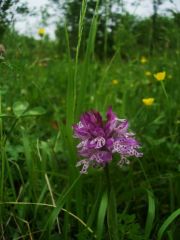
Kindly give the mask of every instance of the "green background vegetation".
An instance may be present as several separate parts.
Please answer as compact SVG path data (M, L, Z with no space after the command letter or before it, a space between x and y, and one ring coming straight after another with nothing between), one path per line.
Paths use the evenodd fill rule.
M20 35L6 26L7 20L0 15L6 30L1 30L1 41L6 49L6 53L1 53L0 67L0 239L68 239L93 239L128 240L161 239L176 240L180 239L179 217L180 213L180 174L180 150L179 139L180 119L179 100L180 84L179 80L180 48L180 14L174 11L171 17L157 15L156 8L153 17L145 19L140 19L127 13L119 14L111 12L106 0L106 6L100 1L84 1L76 1L64 6L65 12L65 20L57 25L56 40L52 42L46 35L39 40ZM72 124L79 121L80 114L91 109L97 109L104 117L108 106L112 106L114 110L120 118L127 118L130 123L130 128L137 134L137 138L141 142L144 157L140 159L131 159L131 164L122 168L117 167L118 158L113 160L109 167L109 181L107 181L104 169L90 169L88 175L80 175L79 170L75 166L79 158L76 152L76 143L72 131ZM166 77L164 81L157 81L152 74L162 71L166 71ZM154 104L146 107L142 102L142 98L154 97ZM146 56L147 62L141 63L141 56ZM108 29L110 18L114 22ZM151 76L146 76L147 71L151 72ZM160 2L154 1L157 7ZM113 80L117 80L117 84L113 84ZM103 8L103 14L98 13Z

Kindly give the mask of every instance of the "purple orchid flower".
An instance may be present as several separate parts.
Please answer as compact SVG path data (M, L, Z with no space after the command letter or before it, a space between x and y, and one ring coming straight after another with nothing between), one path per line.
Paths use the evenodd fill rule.
M80 142L77 146L78 152L80 156L84 157L84 159L79 161L76 166L82 166L81 173L87 173L87 169L91 166L95 167L98 166L104 166L112 160L112 156L115 152L120 154L120 160L118 163L121 167L125 164L129 164L129 160L127 158L131 156L137 157L141 157L144 155L137 150L141 147L134 136L135 134L131 132L128 132L128 121L125 119L118 119L115 113L113 112L111 106L106 113L107 120L104 122L99 112L93 111L84 113L81 117L79 122L73 126L74 132L74 137L80 139Z

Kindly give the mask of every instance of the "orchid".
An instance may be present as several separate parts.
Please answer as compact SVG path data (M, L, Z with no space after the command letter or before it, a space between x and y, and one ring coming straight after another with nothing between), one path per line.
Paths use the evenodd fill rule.
M73 126L74 133L74 137L79 139L81 141L77 146L78 152L84 159L79 161L76 166L82 166L81 173L87 173L89 166L98 167L98 166L103 167L113 160L113 154L117 153L120 155L120 159L118 163L121 167L125 164L129 164L128 157L134 156L135 157L142 157L143 154L137 150L141 147L135 138L135 134L127 131L129 126L127 119L119 119L110 107L106 114L107 120L103 121L102 117L99 112L92 110L94 111L87 112L82 115L79 122Z

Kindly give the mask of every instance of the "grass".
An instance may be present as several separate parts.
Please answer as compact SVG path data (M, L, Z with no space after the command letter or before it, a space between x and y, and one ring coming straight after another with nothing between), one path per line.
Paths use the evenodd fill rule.
M1 168L0 183L0 239L109 239L113 240L120 239L136 240L149 239L179 239L180 235L178 225L180 200L179 193L180 182L179 169L179 135L180 113L178 109L178 104L180 88L179 81L179 54L168 50L160 55L149 57L147 64L141 64L140 59L141 55L127 61L121 59L118 50L112 58L104 63L99 61L94 54L94 42L98 19L94 17L89 35L87 48L84 58L79 58L79 52L83 27L83 20L86 10L86 1L83 1L79 28L79 38L75 61L70 55L67 30L65 26L65 32L67 43L67 52L65 56L58 55L55 44L44 40L38 41L19 36L14 33L8 33L5 38L7 53L5 59L0 61L0 91L1 95L0 110ZM143 147L144 157L140 159L132 159L129 167L117 168L115 159L109 166L108 173L101 169L90 169L88 175L81 175L75 165L79 158L76 153L75 142L72 135L72 124L78 121L81 113L90 109L95 108L104 115L110 104L120 118L126 118L130 121L132 130L136 132L137 136ZM157 82L152 74L164 69L168 75L163 82ZM144 106L141 99L152 96L156 102L151 106ZM147 77L145 71L151 71L152 75ZM116 84L111 83L115 78L119 82Z

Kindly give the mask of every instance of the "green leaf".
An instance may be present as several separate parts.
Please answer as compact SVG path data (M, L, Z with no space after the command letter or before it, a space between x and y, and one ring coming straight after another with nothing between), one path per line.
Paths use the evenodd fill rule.
M155 216L155 202L154 197L152 193L153 192L151 192L147 190L148 196L148 211L146 220L145 231L145 239L149 239L150 234L152 230L154 220Z
M22 115L25 116L37 116L42 115L46 113L46 110L44 108L40 107L36 107L34 108L29 110L24 114Z
M107 191L105 191L102 197L98 213L97 231L97 239L100 240L104 238L102 238L103 230L104 222L106 214L108 202L108 196Z
M118 234L118 230L117 215L116 198L114 189L112 187L109 195L109 201L107 215L108 226L109 236L110 240L119 240Z
M157 240L161 240L163 235L168 227L175 219L177 217L180 215L180 208L176 210L164 221L164 222L160 228L157 235Z
M8 114L0 114L0 118L10 117L9 116Z
M18 101L14 103L13 106L13 111L16 116L19 117L24 114L24 113L27 109L29 107L29 103L25 101L24 102Z

